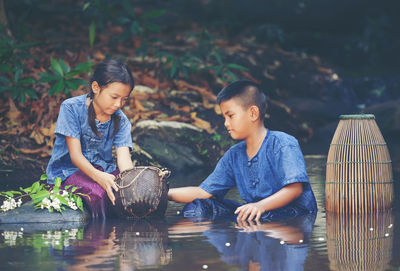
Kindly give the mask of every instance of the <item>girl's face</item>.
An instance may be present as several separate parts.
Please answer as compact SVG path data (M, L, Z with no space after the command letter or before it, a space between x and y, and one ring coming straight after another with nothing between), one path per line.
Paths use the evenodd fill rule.
M246 139L252 131L251 127L253 123L253 119L251 114L250 109L246 109L240 104L239 104L235 98L233 98L226 101L221 102L220 105L221 111L225 119L224 124L232 138L238 140Z
M113 114L124 106L129 97L131 90L130 85L118 82L114 82L102 87L101 88L95 80L92 84L92 89L94 93L93 102L96 114L96 117L101 117L101 116L105 117L109 116Z

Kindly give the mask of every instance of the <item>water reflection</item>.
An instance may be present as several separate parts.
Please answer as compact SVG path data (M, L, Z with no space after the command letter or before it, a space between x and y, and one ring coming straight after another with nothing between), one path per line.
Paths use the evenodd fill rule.
M205 221L201 222L187 220L183 220L170 228L170 232L177 235L204 230L203 235L207 237L207 241L213 245L219 252L221 260L228 264L238 265L241 270L301 270L307 256L312 229L315 219L315 215L311 215L280 222L257 223L255 222L244 222L236 223L234 227L229 228L226 223L222 223Z
M326 213L327 227L327 243L329 260L331 270L387 270L392 256L393 236L393 216L391 211L366 214L339 214L328 212Z
M120 270L155 269L168 264L172 258L172 251L168 246L168 228L165 221L155 220L148 221L144 220L139 220L135 221L119 221L103 223L96 222L89 225L85 232L84 238L92 241L75 246L75 251L78 256L74 257L75 262L68 270L93 270L104 269L111 270L116 269Z

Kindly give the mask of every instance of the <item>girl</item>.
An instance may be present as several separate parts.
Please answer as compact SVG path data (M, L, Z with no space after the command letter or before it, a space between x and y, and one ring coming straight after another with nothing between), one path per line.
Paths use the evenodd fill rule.
M65 100L61 105L55 131L56 138L52 155L46 170L48 183L53 184L57 176L64 180L64 185L72 185L80 188L79 192L89 195L90 199L85 198L86 203L94 217L101 216L105 217L105 208L108 201L105 193L114 205L116 200L113 191L119 191L114 181L116 174L127 169L133 168L130 152L132 147L131 124L121 109L124 105L134 87L134 80L128 66L119 60L112 59L104 61L97 66L90 81L90 93ZM112 147L115 146L118 169L113 161Z

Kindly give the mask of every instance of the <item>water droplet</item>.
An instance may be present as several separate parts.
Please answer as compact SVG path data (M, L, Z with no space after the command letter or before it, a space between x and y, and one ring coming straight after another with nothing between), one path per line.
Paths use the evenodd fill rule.
M203 265L202 268L204 269L208 269L208 265Z
M225 246L229 247L231 245L228 241L226 244L225 242Z

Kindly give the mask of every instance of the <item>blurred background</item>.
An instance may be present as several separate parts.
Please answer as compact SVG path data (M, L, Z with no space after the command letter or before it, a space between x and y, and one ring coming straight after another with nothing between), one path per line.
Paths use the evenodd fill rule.
M86 93L88 88L87 82L93 66L108 57L119 57L126 61L132 69L137 86L124 110L133 124L132 134L135 142L133 157L138 164L153 164L167 166L180 173L195 168L212 168L227 148L234 143L225 131L222 119L214 96L227 84L238 79L250 79L260 84L268 97L267 128L288 132L298 139L305 155L326 155L340 115L364 113L373 114L388 144L396 177L399 171L400 91L399 59L400 35L399 2L394 0L372 1L350 0L345 1L313 0L298 1L290 0L173 0L169 1L149 0L94 0L90 1L44 0L0 0L0 141L0 177L2 186L30 183L36 180L44 171L53 147L55 125L60 104L66 98Z

